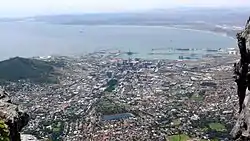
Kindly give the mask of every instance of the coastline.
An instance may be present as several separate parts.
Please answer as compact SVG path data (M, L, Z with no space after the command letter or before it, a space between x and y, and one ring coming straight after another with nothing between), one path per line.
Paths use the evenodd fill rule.
M99 27L97 26L104 27L110 27L114 26L127 27L125 26L130 27L157 27L172 29L183 30L190 31L201 32L211 34L217 35L229 38L233 40L235 40L237 39L233 37L226 34L227 33L220 32L216 32L204 29L197 29L190 27L180 27L180 25L142 25L144 24L139 25L125 24L127 25L119 24L111 24L107 25L103 24L97 25L99 24L95 25L91 25L77 24L57 24L60 25L65 25L70 26L68 25L75 26L94 26ZM47 24L53 24L51 23L50 23L44 22ZM35 23L41 23L36 21ZM34 22L33 20L32 23L34 23ZM43 23L44 23L43 21L42 24Z
M182 30L191 31L207 33L221 36L229 38L233 40L236 40L236 38L229 35L226 34L228 33L222 32L217 32L205 29L197 29L190 27L179 27L184 25L147 25L143 24L139 25L125 24L105 24L107 25L103 24L92 25L76 24L66 24L60 23L57 25L65 25L70 26L68 25L75 26L94 26L99 27L97 26L104 27L110 27L114 26L127 27L125 26L130 27L157 27L172 29ZM30 22L29 20L29 23L39 23L52 24L54 23L40 22L35 21Z
M230 36L225 33L221 32L216 32L204 29L197 29L189 27L178 27L178 25L165 25L167 26L161 25L128 25L130 24L126 25L117 24L114 24L110 25L92 25L98 27L98 26L103 27L110 27L114 26L119 27L139 27L137 28L141 27L162 28L172 29L181 30L189 31L200 32L204 33L217 35L229 38L233 40L237 40L234 37ZM83 26L93 26L91 25L81 25ZM80 26L80 25L76 25L79 26Z
M176 27L172 26L174 27L169 26L171 27L169 28L178 29L190 31L193 31L207 33L211 34L218 35L229 38L233 40L236 40L234 37L230 36L225 33L221 32L216 32L208 30L203 29L205 30L200 29L188 28Z
M203 29L194 29L195 27L182 26L174 25L136 25L89 25L90 28L91 26L96 27L100 26L107 27L124 27L125 31L126 29L126 27L133 27L138 28L142 27L141 29L143 29L143 27L146 27L145 29L149 28L151 30L149 31L158 30L162 30L165 32L168 32L167 30L165 31L163 30L165 29L173 29L172 31L176 30L182 34L182 31L189 31L186 36L187 36L193 32L194 31L193 35L194 34L198 34L194 32L201 32L207 34L212 34L217 35L212 38L219 38L221 37L229 40L227 41L232 42L231 38L232 39L235 41L236 41L233 37L227 36L225 33L215 32ZM60 24L59 27L64 28L64 26L76 26L76 28L73 28L77 31L83 29L89 26L84 25L66 25ZM41 55L37 53L36 55L28 55L26 56L26 54L19 56L27 57L42 56L48 56L50 55L54 56L56 54L52 52L53 53L45 53L43 54L45 55ZM67 53L63 53L63 57L64 55L68 56L73 55L71 56L77 55L78 53L74 52L70 53L65 52ZM1 60L4 60L10 58L8 55L4 55ZM225 50L227 48L236 48L236 46L232 45L234 46L229 45L231 46L225 46ZM83 52L79 53L80 54L79 55L91 53L93 53L92 51L90 52L85 51L83 54ZM115 47L111 47L107 49L116 49ZM37 25L39 29L39 27L41 25ZM99 49L98 49L94 51L99 51ZM59 53L55 53L60 56ZM162 39L164 40L168 40L169 39ZM130 29L133 30L133 29L134 28ZM229 37L231 39L228 39ZM218 49L220 47L219 45ZM46 22L45 24L47 24ZM16 54L15 56L17 56ZM159 58L161 58L160 56ZM170 31L172 30L169 30ZM224 38L225 37L227 38ZM46 55L45 54L48 54Z

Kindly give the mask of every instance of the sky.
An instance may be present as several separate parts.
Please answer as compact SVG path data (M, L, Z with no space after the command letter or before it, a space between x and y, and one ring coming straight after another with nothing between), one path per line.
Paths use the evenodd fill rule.
M49 14L57 14L76 13L80 13L103 12L111 12L132 11L152 9L160 9L185 6L210 7L225 7L246 6L250 6L250 0L0 0L0 17L14 17L29 16Z

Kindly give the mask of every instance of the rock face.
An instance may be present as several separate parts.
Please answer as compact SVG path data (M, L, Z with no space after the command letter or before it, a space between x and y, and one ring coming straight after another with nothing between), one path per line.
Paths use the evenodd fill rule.
M21 137L21 141L39 141L36 137L32 135L22 134Z
M10 132L9 138L10 136L10 141L21 141L20 134L21 129L28 124L29 119L29 115L26 113L25 113L18 108L18 106L12 103L7 93L1 90L0 91L0 119L4 121L7 126L8 124L9 134Z
M241 58L239 62L235 64L235 77L238 88L238 91L237 91L239 99L239 105L240 107L239 112L240 114L236 123L232 131L231 130L231 134L234 140L241 141L246 141L250 140L250 90L250 70L249 72L250 66L250 17L246 25L245 30L240 33L237 34L238 44L238 46L240 50Z

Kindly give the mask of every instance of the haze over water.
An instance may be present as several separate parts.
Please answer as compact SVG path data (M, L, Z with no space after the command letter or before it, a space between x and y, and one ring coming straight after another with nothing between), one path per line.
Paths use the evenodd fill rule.
M210 33L177 29L173 29L165 27L139 26L94 26L72 25L66 25L28 22L4 22L0 24L0 60L6 59L17 56L28 57L38 56L59 55L78 55L106 49L116 49L124 51L131 51L139 53L136 57L148 58L154 57L147 54L156 48L185 48L208 49L231 48L236 46L235 40L223 36ZM168 59L176 58L176 57L166 55L161 57Z

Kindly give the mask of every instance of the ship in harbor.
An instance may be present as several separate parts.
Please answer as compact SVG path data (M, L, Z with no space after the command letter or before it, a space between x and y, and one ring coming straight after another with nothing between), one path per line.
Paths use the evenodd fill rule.
M208 49L205 51L210 52L218 52L220 50L218 49Z
M188 48L178 48L174 50L181 51L190 51L190 49Z

